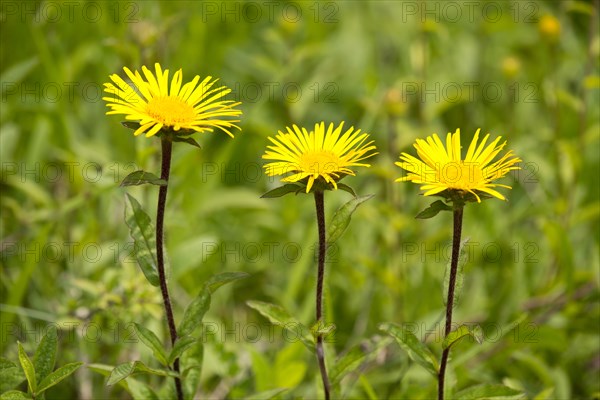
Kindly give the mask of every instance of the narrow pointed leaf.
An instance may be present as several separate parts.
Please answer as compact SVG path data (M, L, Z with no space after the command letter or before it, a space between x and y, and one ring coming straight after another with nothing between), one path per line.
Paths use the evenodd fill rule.
M391 335L397 342L408 354L411 359L423 367L434 376L437 377L439 369L437 360L433 354L426 345L421 342L411 331L396 325L387 323L379 326L381 330Z
M463 271L467 258L464 253L464 251L469 240L468 238L461 242L461 246L459 252L459 259L457 267L456 279L455 283L454 298L453 307L457 307L462 291L464 279ZM448 304L447 303L450 277L451 265L451 260L447 263L446 267L443 285L443 295L444 305Z
M336 362L330 372L330 378L332 385L337 385L346 375L355 371L361 367L366 362L374 358L380 350L387 346L390 342L392 338L374 338L355 345Z
M11 361L7 359L0 357L0 392L4 392L13 389L26 379L26 378L21 368Z
M183 337L189 335L197 327L201 325L203 317L210 307L211 299L211 293L207 286L205 285L198 296L188 305L184 312L183 318L178 329L178 334Z
M73 362L65 365L59 368L55 371L46 376L40 383L37 390L37 394L38 394L57 384L72 374L82 366L84 362Z
M231 282L251 276L250 274L243 272L223 272L225 273L220 273L212 276L205 284L208 288L211 294L215 292L219 288L224 285Z
M172 138L173 142L181 142L189 144L200 149L201 149L201 147L193 138L189 137L183 137L175 135Z
M142 170L138 170L131 173L124 178L120 185L121 187L130 186L136 186L146 184L151 184L161 186L166 186L168 182L151 173Z
M520 391L502 385L484 384L474 386L463 390L455 394L453 397L458 400L468 400L491 399L497 398L508 399L525 398L524 394Z
M428 207L415 216L416 219L428 219L436 216L439 212L444 211L452 211L452 206L447 205L442 200L437 200Z
M350 222L352 215L359 205L373 197L373 195L366 195L364 196L356 197L341 206L335 213L329 225L327 233L327 238L326 240L328 245L332 245L334 243L340 238L347 228Z
M0 400L19 400L32 399L31 395L28 394L24 392L16 390L12 390L5 392L0 395Z
M470 336L471 337L480 344L483 342L483 332L479 326L475 326L471 328L465 325L461 325L459 328L451 332L444 340L442 344L443 349L449 348L466 336Z
M247 305L257 311L266 318L274 325L279 326L285 329L296 338L301 340L301 341L310 351L314 350L314 340L309 329L294 318L290 316L288 312L283 307L265 302L255 301L248 301Z
M137 335L140 339L147 347L153 351L153 355L159 362L165 366L168 366L167 356L163 344L156 334L150 330L134 322L134 325Z
M56 327L51 326L41 340L36 350L34 358L34 366L36 373L36 378L39 383L41 381L54 370L56 355L58 347L58 339Z
M173 377L177 377L179 375L173 371L165 369L150 368L140 361L134 361L125 363L119 365L114 368L109 377L107 383L108 386L113 385L130 376L137 373L145 373L153 375Z
M170 365L178 358L187 350L191 348L199 339L189 336L184 337L179 337L176 341L168 357L168 365Z
M130 230L130 234L134 241L134 252L136 259L146 278L153 286L159 286L159 280L157 266L156 243L154 228L150 218L145 212L137 200L127 193L126 200L125 220Z
M195 398L198 387L200 383L204 351L203 341L197 340L195 344L187 351L182 356L180 363L181 363L183 380L183 388L187 398Z
M286 184L284 185L269 191L262 195L261 198L274 198L281 197L287 194L293 193L297 193L300 187L296 184Z
M268 400L276 398L281 394L289 390L288 388L274 388L276 389L267 390L247 397L247 400Z
M34 366L33 364L25 352L20 342L17 342L18 346L18 355L21 366L25 374L26 378L28 382L28 386L31 393L35 393L37 389L37 383Z

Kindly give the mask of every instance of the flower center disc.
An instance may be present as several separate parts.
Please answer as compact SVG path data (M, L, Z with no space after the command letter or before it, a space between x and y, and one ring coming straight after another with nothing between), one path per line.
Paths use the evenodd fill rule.
M462 161L458 162L451 162L443 165L439 171L440 176L439 181L450 188L456 189L467 190L476 187L485 182L482 169L478 163L468 163L466 164Z
M196 116L194 108L182 100L178 98L167 96L154 98L148 102L146 112L154 119L166 126L175 126L191 124L194 120Z
M326 174L337 171L341 168L339 157L331 152L323 151L315 151L302 154L300 161L300 168L302 171L319 174Z

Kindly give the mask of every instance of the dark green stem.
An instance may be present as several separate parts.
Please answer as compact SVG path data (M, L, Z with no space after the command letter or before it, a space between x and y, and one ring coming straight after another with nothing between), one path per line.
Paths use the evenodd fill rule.
M318 260L317 291L316 289L316 317L318 329L322 328L321 324L322 320L322 309L323 287L325 265L326 251L325 217L324 214L324 192L315 190L314 194L315 198L319 241ZM323 335L319 332L317 335L316 352L320 371L323 383L324 391L326 400L330 400L330 385L325 364L323 341Z
M168 289L164 265L163 233L164 219L168 185L160 186L157 211L156 227L157 265L161 292L170 334L171 344L173 346L177 338L177 333ZM172 141L164 136L161 140L162 153L161 168L161 178L168 183L169 179L170 171L172 148ZM176 377L175 382L178 400L183 400L183 392L180 378ZM179 359L174 360L174 368L175 372L179 373Z
M452 315L454 304L454 296L459 257L460 253L460 245L462 228L463 212L464 205L455 203L453 213L453 231L452 254L451 265L446 306L445 337L450 334L452 327ZM438 400L444 400L444 387L445 373L450 351L449 347L443 350L438 379Z

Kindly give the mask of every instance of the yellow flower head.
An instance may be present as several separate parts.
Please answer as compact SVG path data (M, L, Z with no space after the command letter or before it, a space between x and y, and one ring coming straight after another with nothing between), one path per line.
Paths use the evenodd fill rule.
M125 114L125 119L139 122L139 128L133 133L137 136L145 132L147 137L151 137L164 128L176 131L181 129L193 132L212 131L214 127L221 129L233 137L229 129L233 127L240 129L235 123L240 120L231 120L226 118L241 115L241 110L233 108L241 103L230 100L220 100L232 91L224 86L212 88L217 79L211 81L212 77L208 76L198 85L200 77L196 76L192 81L182 85L182 72L180 68L174 75L169 86L169 69L162 71L160 64L155 63L155 75L143 65L142 71L146 79L145 81L137 70L133 73L125 66L124 70L132 83L125 82L119 75L115 74L109 76L114 83L105 83L105 91L111 95L103 98L110 109L106 114Z
M538 23L539 30L542 35L546 38L552 40L556 40L559 36L561 32L561 25L558 19L551 15L548 14L541 17Z
M396 165L409 172L406 176L395 181L410 181L420 184L425 196L434 195L448 190L452 194L457 194L462 198L470 192L481 203L480 195L490 195L505 201L505 197L492 188L499 187L512 188L509 186L491 183L505 176L509 171L521 168L514 165L521 161L512 151L507 151L498 161L492 161L502 151L507 142L498 145L501 137L497 138L486 147L489 134L478 144L479 132L478 128L465 156L464 161L461 156L460 132L458 128L454 134L448 133L445 147L436 133L423 140L418 138L414 145L420 160L406 153L402 153Z
M344 121L337 128L331 122L326 130L325 122L315 124L314 131L308 131L295 125L291 128L287 126L287 134L279 131L275 138L268 137L272 144L261 158L268 160L277 160L264 165L267 175L272 176L293 173L281 180L285 182L297 182L308 177L306 193L308 193L317 179L321 178L327 183L331 183L337 190L337 182L345 175L356 175L349 167L360 166L370 167L369 164L361 163L361 161L376 154L372 151L376 149L372 141L365 143L369 135L351 127L342 134Z

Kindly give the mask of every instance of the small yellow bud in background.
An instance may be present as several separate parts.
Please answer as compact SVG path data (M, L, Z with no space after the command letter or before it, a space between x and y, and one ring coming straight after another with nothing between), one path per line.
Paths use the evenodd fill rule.
M503 59L502 65L502 71L506 78L511 79L515 78L518 73L519 73L521 66L520 60L513 56L508 56Z
M386 112L391 116L401 116L405 114L407 110L407 104L403 99L402 92L398 89L390 89L385 95L384 103Z
M547 14L541 17L539 21L538 26L540 32L543 37L549 40L553 41L557 40L561 32L561 27L560 23L556 17Z

